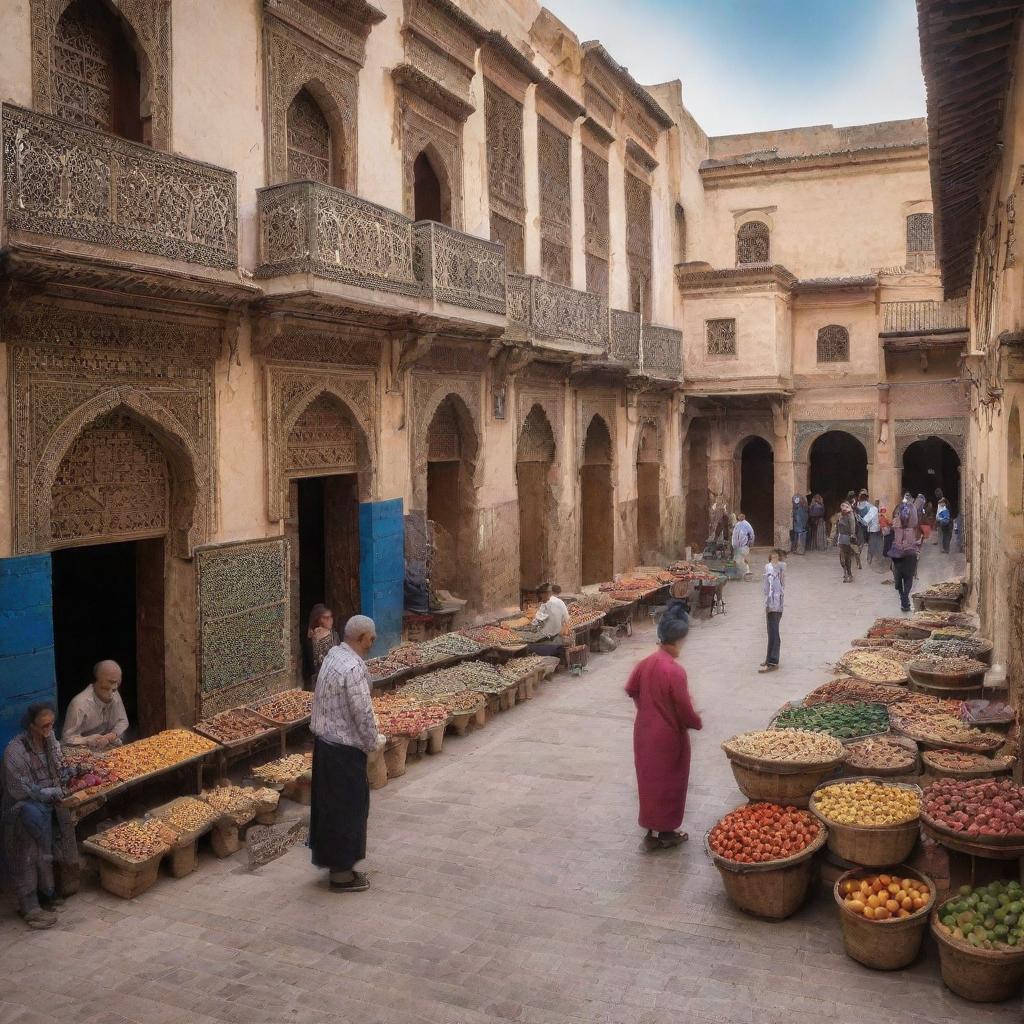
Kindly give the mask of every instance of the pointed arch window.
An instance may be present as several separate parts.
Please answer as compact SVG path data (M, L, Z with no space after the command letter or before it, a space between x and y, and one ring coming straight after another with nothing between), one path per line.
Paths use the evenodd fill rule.
M330 126L322 110L308 89L303 88L296 95L289 106L287 114L287 138L288 180L293 181L309 180L328 185L335 184L332 150L332 135Z

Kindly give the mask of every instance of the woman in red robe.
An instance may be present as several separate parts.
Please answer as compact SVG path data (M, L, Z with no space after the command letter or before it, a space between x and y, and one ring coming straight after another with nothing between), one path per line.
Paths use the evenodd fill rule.
M685 611L672 602L658 627L659 649L634 667L625 689L637 708L634 729L634 755L640 803L639 825L647 830L643 845L650 851L671 848L687 841L687 833L678 831L683 820L690 764L689 729L702 729L702 723L692 704L688 690L686 673L677 661L689 624Z

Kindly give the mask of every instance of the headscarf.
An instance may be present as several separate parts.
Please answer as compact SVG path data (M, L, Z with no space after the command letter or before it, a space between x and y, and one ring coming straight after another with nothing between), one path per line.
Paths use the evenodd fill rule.
M332 610L322 602L314 605L311 610L308 622L307 637L312 640L314 632L320 625L320 619Z

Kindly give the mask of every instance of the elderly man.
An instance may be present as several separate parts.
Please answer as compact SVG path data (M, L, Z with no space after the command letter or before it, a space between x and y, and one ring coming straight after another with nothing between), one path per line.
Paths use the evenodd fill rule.
M538 640L528 645L530 650L535 654L559 657L563 647L562 633L569 620L568 608L562 599L553 593L553 586L549 583L544 583L538 588L537 593L540 604L529 627Z
M316 681L310 728L314 735L313 767L309 840L313 865L329 869L329 885L332 892L361 892L369 888L368 878L353 867L365 857L369 798L367 755L382 747L387 739L379 733L371 701L371 686L364 660L376 639L375 626L370 618L358 614L347 621L343 642L328 651Z
M121 667L114 661L105 659L94 666L92 683L72 699L65 716L61 739L63 746L86 747L98 753L121 745L129 724L123 702L118 692L122 679Z

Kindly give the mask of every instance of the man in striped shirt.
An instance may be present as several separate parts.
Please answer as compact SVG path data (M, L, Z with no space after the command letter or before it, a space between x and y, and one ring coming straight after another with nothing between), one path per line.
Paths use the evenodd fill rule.
M328 868L331 892L362 892L370 887L365 875L354 870L354 865L365 857L369 796L366 756L383 746L386 738L379 733L372 705L370 682L364 659L376 640L375 624L367 616L357 615L347 620L344 642L328 651L316 682L310 726L314 743L309 844L314 865Z

